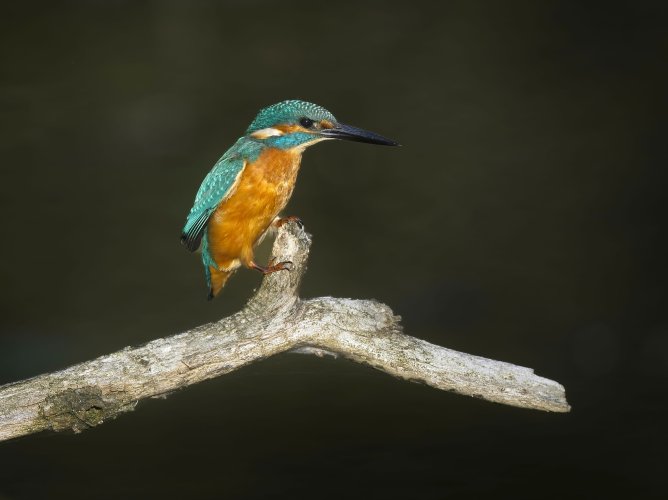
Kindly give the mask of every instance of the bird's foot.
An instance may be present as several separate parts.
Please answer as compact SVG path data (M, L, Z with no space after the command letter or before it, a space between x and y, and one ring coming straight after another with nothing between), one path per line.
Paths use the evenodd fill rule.
M305 227L300 217L296 216L287 216L285 217L278 217L274 220L273 225L278 228L279 228L285 224L291 222L295 222L301 230Z
M260 272L264 275L270 274L278 271L285 270L291 271L295 265L290 261L285 261L274 264L272 259L269 264L265 267L259 265L251 261L250 268L254 269Z

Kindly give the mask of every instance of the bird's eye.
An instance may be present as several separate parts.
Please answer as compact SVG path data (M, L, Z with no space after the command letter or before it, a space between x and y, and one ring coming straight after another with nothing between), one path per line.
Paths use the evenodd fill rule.
M304 117L305 118L301 118L299 122L301 126L308 129L313 127L314 123L315 123L314 120Z

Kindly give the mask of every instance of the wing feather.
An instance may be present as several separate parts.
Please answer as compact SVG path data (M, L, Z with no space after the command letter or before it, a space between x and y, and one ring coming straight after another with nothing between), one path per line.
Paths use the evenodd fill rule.
M229 150L216 164L203 181L198 191L194 202L182 231L181 240L189 251L195 251L199 247L208 222L218 205L227 199L234 191L245 166L247 162L242 154L237 151Z
M199 248L203 235L204 229L210 217L214 210L213 208L204 210L195 220L194 218L191 225L186 224L181 236L181 241L189 251L194 252Z

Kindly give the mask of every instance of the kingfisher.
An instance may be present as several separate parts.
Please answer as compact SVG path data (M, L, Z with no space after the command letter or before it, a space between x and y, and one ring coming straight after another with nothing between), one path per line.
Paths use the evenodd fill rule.
M288 222L295 222L301 225L301 219L295 216L280 217L280 214L287 204L293 191L300 166L302 154L306 148L324 140L338 139L390 146L399 146L397 142L372 132L338 122L331 112L318 105L300 100L286 100L260 110L242 137L217 161L200 186L182 232L181 241L189 251L194 252L201 246L201 257L209 290L209 300L217 296L233 272L242 266L267 274L291 268L291 262L270 263L264 267L254 261L254 249L271 227L279 227Z

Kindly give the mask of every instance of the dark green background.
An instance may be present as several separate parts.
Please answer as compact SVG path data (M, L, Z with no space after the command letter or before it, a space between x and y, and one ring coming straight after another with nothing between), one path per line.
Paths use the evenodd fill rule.
M5 2L0 9L0 202L3 238L0 253L0 382L19 380L215 320L241 308L261 279L257 273L239 271L218 300L208 303L200 262L178 243L180 229L199 183L213 163L245 129L259 108L286 98L303 98L325 106L343 121L382 133L405 144L400 149L331 142L308 151L288 213L301 215L315 240L303 294L380 299L404 317L405 332L441 345L526 366L565 384L572 414L539 413L491 404L403 382L346 361L283 355L157 401L142 402L134 413L79 435L38 434L0 445L0 498L484 498L643 497L660 494L666 471L665 389L668 352L665 107L667 38L664 3L511 2L171 1Z

